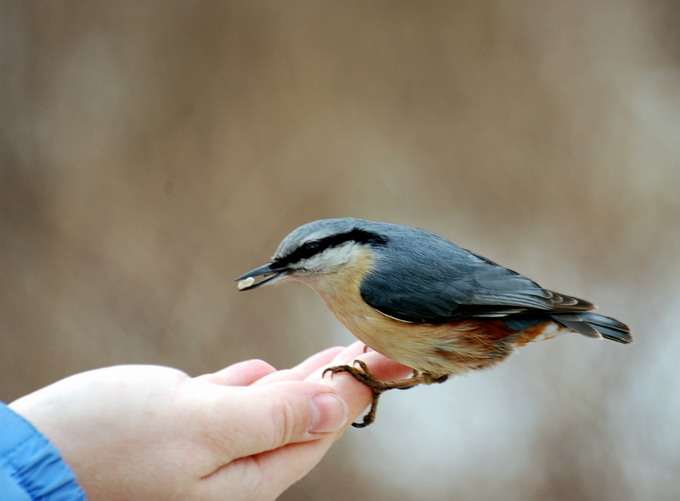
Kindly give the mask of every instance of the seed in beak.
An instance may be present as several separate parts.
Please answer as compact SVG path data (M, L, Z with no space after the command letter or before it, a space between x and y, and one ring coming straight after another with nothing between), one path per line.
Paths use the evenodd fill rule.
M245 289L251 286L255 281L254 277L249 277L239 281L237 284L238 289L241 290Z

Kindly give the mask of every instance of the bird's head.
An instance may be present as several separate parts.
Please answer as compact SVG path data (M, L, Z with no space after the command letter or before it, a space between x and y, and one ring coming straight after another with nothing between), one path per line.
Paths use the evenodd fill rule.
M387 245L389 239L381 229L381 223L352 218L318 220L308 223L294 230L282 240L270 262L252 270L236 279L240 290L250 290L266 284L271 284L286 278L301 279L337 272L366 253L367 248L372 250Z

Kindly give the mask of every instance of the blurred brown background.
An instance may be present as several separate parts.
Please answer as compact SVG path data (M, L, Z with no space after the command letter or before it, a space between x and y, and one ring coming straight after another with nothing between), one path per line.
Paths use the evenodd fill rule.
M349 432L316 469L282 496L283 500L473 500L676 499L680 488L679 305L680 253L680 43L677 2L659 0L302 2L296 1L103 2L82 0L54 2L0 1L0 399L10 400L72 373L111 364L146 363L174 366L196 375L248 358L261 358L284 368L325 347L353 341L309 289L290 285L239 295L232 278L266 261L281 238L299 224L322 217L354 216L423 226L558 290L589 299L633 326L637 341L630 347L573 336L530 346L498 369L384 397L376 426Z

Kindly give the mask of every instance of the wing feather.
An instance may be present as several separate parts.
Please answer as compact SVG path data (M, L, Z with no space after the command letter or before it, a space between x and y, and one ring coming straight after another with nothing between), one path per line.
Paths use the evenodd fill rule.
M361 286L361 295L370 306L387 315L403 321L427 323L444 323L467 317L496 318L528 312L565 313L591 310L595 307L587 301L544 289L533 281L513 271L463 249L442 238L423 230L423 234L417 245L398 238L390 240L390 252L380 254L371 273L366 276Z

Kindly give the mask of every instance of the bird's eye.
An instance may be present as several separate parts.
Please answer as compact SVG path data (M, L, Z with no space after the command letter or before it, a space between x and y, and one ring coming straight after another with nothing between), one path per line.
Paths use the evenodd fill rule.
M308 253L317 251L320 247L320 242L318 241L309 241L302 245L302 249L304 249L304 251Z

